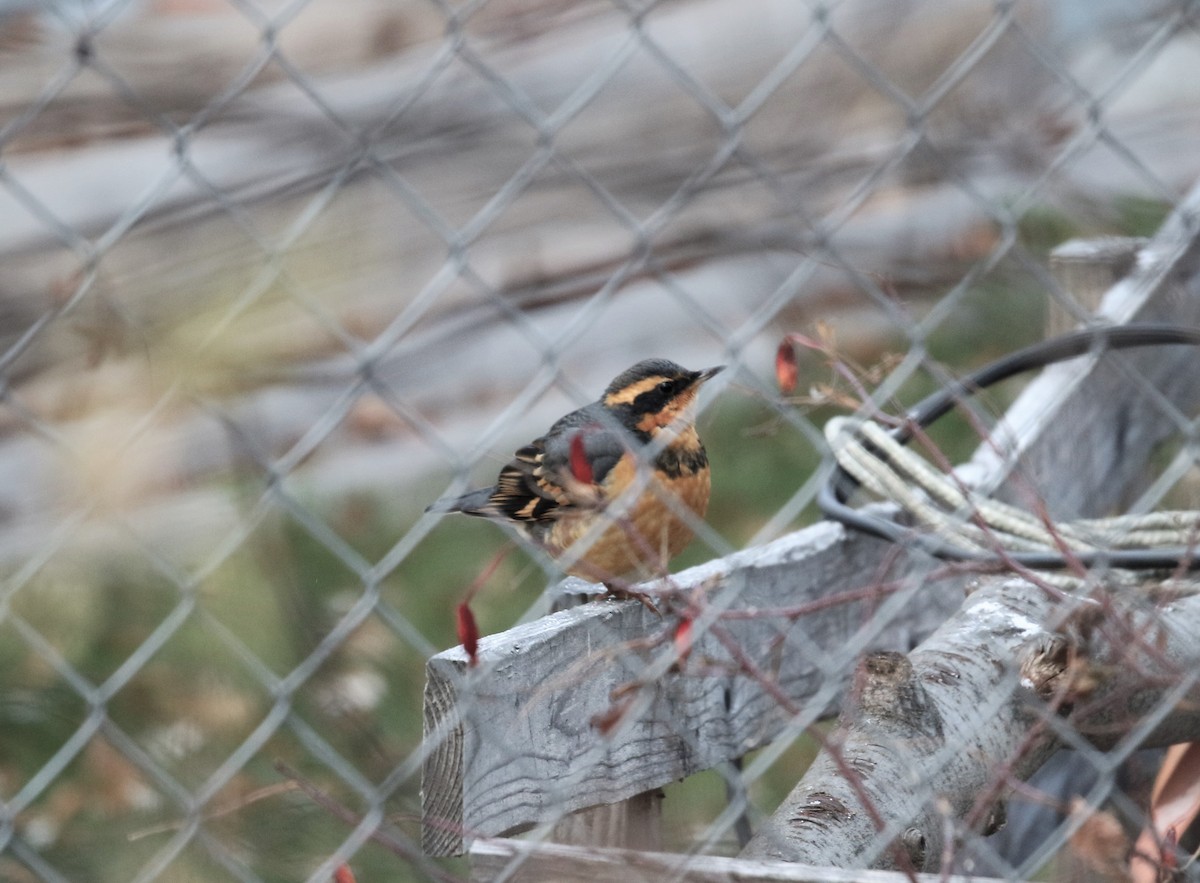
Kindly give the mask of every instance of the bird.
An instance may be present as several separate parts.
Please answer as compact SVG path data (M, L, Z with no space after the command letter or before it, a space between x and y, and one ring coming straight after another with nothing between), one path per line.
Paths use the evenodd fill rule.
M560 418L541 436L518 449L499 474L495 485L433 503L427 511L454 512L487 518L510 525L556 560L566 573L604 584L609 596L646 598L628 588L631 582L665 574L668 561L684 549L693 537L692 521L706 515L711 488L708 455L694 425L694 403L700 388L726 366L692 371L664 358L642 360L614 378L598 400Z

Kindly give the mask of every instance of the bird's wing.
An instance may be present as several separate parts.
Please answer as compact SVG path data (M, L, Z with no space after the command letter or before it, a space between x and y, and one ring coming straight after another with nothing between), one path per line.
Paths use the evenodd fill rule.
M605 500L604 481L622 456L630 454L634 440L598 402L570 413L558 420L545 435L520 448L502 469L494 487L474 491L456 499L433 504L434 511L458 511L467 514L504 519L529 526L548 523L561 515L564 508L593 507ZM587 463L586 475L579 467L580 456Z
M559 421L547 435L521 448L501 471L497 481L480 513L501 517L518 522L547 522L559 517L564 506L596 505L599 495L597 489L622 456L630 452L628 442L621 429L590 420L587 411L583 410ZM586 460L588 474L582 474L577 463L573 466L572 457Z
M488 507L492 513L511 520L521 522L534 522L546 520L553 517L552 513L570 500L565 490L552 476L548 475L544 463L546 438L540 438L518 450L511 461L501 469L496 485L488 500Z
M579 483L596 486L603 485L607 476L622 457L631 453L632 439L620 428L595 422L587 422L564 426L559 423L557 430L546 437L541 465L544 473L558 477L567 488ZM581 468L580 460L587 464Z
M547 512L556 507L565 500L565 492L544 477L543 459L545 438L539 438L518 450L511 461L502 468L496 486L472 491L459 497L440 500L428 507L426 511L443 512L460 512L470 515L501 518L516 521L537 521L545 517Z

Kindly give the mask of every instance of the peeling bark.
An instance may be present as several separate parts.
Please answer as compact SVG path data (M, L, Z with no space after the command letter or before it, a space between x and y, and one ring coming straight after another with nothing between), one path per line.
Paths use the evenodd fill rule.
M1063 744L1062 735L1071 729L1100 752L1143 726L1145 747L1200 737L1200 594L1152 598L1156 586L1093 591L1088 598L1069 598L1017 578L995 578L971 596L960 611L910 655L872 654L863 661L838 727L808 773L743 851L743 857L780 859L821 866L937 870L948 853L947 836L959 838L971 831L986 835L1002 828L1008 777L1026 778Z

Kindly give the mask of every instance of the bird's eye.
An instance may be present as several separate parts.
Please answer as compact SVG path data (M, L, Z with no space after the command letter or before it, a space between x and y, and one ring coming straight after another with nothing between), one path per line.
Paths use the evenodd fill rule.
M664 395L669 395L673 393L674 389L674 381L670 380L664 380L657 385L657 391Z

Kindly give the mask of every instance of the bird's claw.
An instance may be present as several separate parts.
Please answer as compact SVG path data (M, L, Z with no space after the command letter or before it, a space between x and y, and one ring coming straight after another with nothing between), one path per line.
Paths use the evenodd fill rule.
M605 599L618 600L635 600L642 604L645 608L661 618L663 614L649 594L629 588L620 588L605 584L605 590L601 597Z

